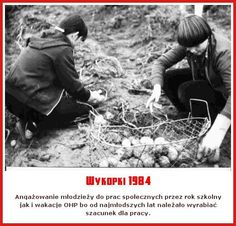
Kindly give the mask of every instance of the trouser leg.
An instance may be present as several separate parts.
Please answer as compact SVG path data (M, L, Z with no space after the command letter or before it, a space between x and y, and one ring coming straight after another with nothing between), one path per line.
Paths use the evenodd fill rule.
M89 111L93 109L85 103L86 104L77 103L76 100L71 97L69 97L63 96L59 103L51 113L41 124L42 127L64 127L69 125L74 120L78 117L84 116L88 116L89 112Z
M178 89L181 84L187 81L193 80L192 79L192 77L190 68L186 68L182 69L179 69L167 70L164 76L163 88L164 92L169 99L176 108L181 112L186 110L183 104L179 101L178 96Z
M213 122L218 113L222 110L225 105L226 101L222 95L222 94L214 90L207 81L203 80L199 80L193 81L190 68L180 69L169 70L165 72L164 79L163 90L172 103L174 104L179 111L183 111L190 112L190 98L201 99L207 101L209 106L210 114ZM206 112L205 106L199 104L198 115Z
M7 109L14 115L24 122L28 124L27 128L33 132L34 128L32 121L40 128L63 127L67 126L76 118L82 116L87 116L92 108L85 104L81 104L76 102L72 97L63 96L59 103L51 113L50 115L46 116L22 103L12 96L6 93L6 101L5 101Z
M23 143L27 140L25 139L31 139L34 133L36 132L37 128L37 124L38 124L47 116L45 116L33 109L24 104L11 95L7 93L6 93L5 97L5 101L6 107L9 111L19 119L17 123L16 124L16 129L20 135Z
M214 121L217 115L223 108L226 102L226 101L222 95L214 90L213 89L207 81L203 80L198 80L200 81L188 81L180 85L178 89L178 98L179 100L187 111L190 111L190 105L189 103L191 98L199 99L207 101L209 108L210 114L212 121ZM195 113L199 116L205 116L206 111L205 107L206 106L199 103L197 107L195 107ZM200 114L205 114L203 115Z
M42 121L45 117L45 116L33 109L24 104L11 95L7 93L5 95L5 100L6 108L14 115L24 122L34 122L37 124Z

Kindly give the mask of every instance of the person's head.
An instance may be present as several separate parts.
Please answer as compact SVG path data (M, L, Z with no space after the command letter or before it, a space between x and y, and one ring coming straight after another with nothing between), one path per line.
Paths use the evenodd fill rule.
M59 28L63 30L63 34L67 36L73 44L74 44L77 39L81 38L82 42L83 41L87 38L88 30L86 25L82 18L81 18L79 14L76 13L68 16L61 21L59 25Z
M206 49L208 45L208 38L212 35L212 31L209 25L204 18L201 17L196 15L188 15L181 21L178 27L177 34L177 40L180 45L186 47L188 51L189 51L196 55L201 55Z

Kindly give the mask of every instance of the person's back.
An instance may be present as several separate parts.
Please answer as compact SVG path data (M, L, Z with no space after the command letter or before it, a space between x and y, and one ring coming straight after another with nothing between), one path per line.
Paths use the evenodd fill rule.
M79 76L75 68L73 53L73 48L76 44L78 39L84 41L87 36L87 27L78 13L67 16L53 31L44 32L40 38L32 37L27 43L27 47L23 50L10 72L6 78L6 105L9 111L18 117L22 128L21 131L25 129L26 139L32 138L33 133L38 126L44 124L50 125L59 124L67 125L77 117L88 114L92 106L82 102L88 102L91 104L97 104L104 101L104 96L100 95L100 91L91 91L85 88L79 79ZM63 95L64 90L70 95ZM32 132L26 133L30 130ZM19 132L22 134L25 132Z
M55 61L59 55L63 52L65 48L69 48L71 52L72 50L69 42L66 42L63 37L58 35L57 37L43 38L31 38L31 39L28 45L21 53L15 64L6 79L6 92L7 92L23 103L27 103L31 107L38 110L38 111L47 115L52 109L60 98L63 89L62 86L58 80L55 65ZM58 65L58 67L65 66L63 65Z

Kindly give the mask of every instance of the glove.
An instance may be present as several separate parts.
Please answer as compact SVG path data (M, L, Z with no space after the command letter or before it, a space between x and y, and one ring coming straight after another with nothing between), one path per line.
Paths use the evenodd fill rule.
M153 112L153 105L158 108L162 107L156 102L158 102L161 95L161 88L160 84L156 84L154 87L153 91L151 95L146 104L146 108L149 108L151 113Z
M90 97L88 101L89 103L94 104L99 104L105 101L106 99L107 98L103 95L101 95L102 91L103 90L100 90L96 91L90 91Z
M208 157L208 161L213 162L218 162L219 160L219 156L220 152L219 150L220 146L231 123L231 120L225 116L221 114L218 114L217 118L216 118L214 123L203 139L199 146L197 157L199 160L205 157Z

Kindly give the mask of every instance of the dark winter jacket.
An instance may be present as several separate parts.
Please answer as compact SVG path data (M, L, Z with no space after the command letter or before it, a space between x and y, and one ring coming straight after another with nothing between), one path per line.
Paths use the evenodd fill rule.
M53 35L52 37L42 38L31 38L26 48L21 53L9 74L7 75L5 83L6 91L21 102L45 115L49 115L59 102L63 93L64 89L76 99L82 101L87 101L90 96L89 90L85 89L79 79L79 77L75 69L72 45L65 35Z
M207 62L206 78L209 82L213 89L220 91L226 100L226 104L221 113L229 118L230 118L231 114L231 45L230 41L215 33L210 36L207 52L208 59ZM186 57L192 71L193 80L197 80L199 76L197 72L197 64L193 54L187 51L186 48L178 45L164 54L155 61L152 72L152 83L157 84L163 85L163 77L165 70L169 68Z

